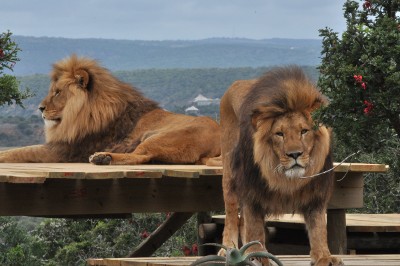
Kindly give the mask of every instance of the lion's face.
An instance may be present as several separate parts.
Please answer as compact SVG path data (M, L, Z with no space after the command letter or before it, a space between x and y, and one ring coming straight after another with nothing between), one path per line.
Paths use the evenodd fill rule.
M257 122L256 131L254 134L254 155L255 159L264 175L268 180L272 187L274 183L285 184L282 180L299 180L299 178L314 174L320 171L329 152L330 142L329 132L324 126L313 130L313 123L309 113L293 113L288 113L275 118L262 119Z
M48 94L39 105L39 109L42 113L42 117L45 123L46 137L49 142L57 139L55 138L65 138L67 134L73 130L71 126L72 125L76 124L76 120L87 100L87 90L81 86L77 80L77 77L73 78L67 75L59 75L61 76L53 77Z
M271 129L269 136L275 156L279 159L279 163L276 167L276 171L283 174L289 178L296 178L304 176L306 171L304 170L310 165L310 152L314 145L314 133L310 124L305 117L297 113L289 114L277 119L276 120Z
M73 54L72 56L55 63L51 75L51 82L48 95L43 100L39 106L45 123L46 142L64 142L73 143L89 136L108 129L109 125L124 112L129 101L134 101L139 94L132 93L130 86L114 78L109 71L99 65L96 61L86 58L80 58Z
M61 122L63 117L63 111L70 96L69 93L69 87L65 88L64 86L61 86L55 82L51 86L48 95L44 98L39 107L42 113L42 117L44 120L46 127L54 127L58 126Z

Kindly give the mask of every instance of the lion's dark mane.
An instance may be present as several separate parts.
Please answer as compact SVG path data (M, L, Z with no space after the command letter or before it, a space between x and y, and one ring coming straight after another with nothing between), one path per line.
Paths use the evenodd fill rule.
M298 67L290 67L288 68L277 68L264 75L254 86L247 96L240 110L240 131L238 144L233 151L233 158L231 162L231 167L233 175L231 186L232 190L237 193L240 202L245 203L252 207L255 212L261 215L270 214L276 214L276 208L271 207L271 205L283 203L284 204L290 203L293 209L285 211L297 211L305 214L312 210L320 210L326 207L326 202L333 186L334 178L332 171L316 177L308 184L298 191L293 195L288 195L270 188L265 178L263 178L259 167L254 161L253 151L254 147L253 135L255 132L252 122L251 116L256 108L261 105L265 106L272 105L278 106L281 110L290 111L287 107L287 96L281 88L281 83L286 79L305 79L303 72ZM325 163L321 172L331 169L333 165L331 151L326 158ZM305 204L298 204L295 199L301 197L310 197ZM269 101L260 102L260 99L266 99L264 95L268 95ZM283 114L278 112L274 115L277 117Z

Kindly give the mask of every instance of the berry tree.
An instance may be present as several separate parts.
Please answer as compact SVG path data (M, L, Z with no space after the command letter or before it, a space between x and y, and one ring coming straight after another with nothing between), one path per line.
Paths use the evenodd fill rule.
M324 123L333 127L339 142L354 151L360 149L367 152L376 151L385 143L394 138L400 138L400 17L400 0L371 0L361 1L362 5L355 1L348 0L344 5L344 14L347 24L347 28L340 38L337 33L327 28L320 30L320 34L323 38L322 63L319 68L321 73L318 84L322 91L330 100L330 105L316 113L317 118Z
M22 107L22 100L27 98L27 97L31 96L29 90L22 92L19 89L19 84L15 76L3 73L5 69L12 71L16 63L20 59L16 56L20 50L15 42L11 40L11 32L8 31L0 34L0 106L6 104L10 105L14 103L14 102Z

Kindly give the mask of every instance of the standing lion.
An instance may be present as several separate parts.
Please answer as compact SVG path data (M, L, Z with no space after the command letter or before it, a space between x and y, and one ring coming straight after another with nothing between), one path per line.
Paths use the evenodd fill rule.
M331 147L331 132L324 126L315 126L311 116L312 111L327 103L325 99L306 77L299 67L275 68L257 80L237 81L227 91L221 100L221 144L224 169L223 174L223 186L226 214L225 228L223 235L223 244L229 247L238 246L239 232L243 243L258 240L265 244L264 220L266 216L297 212L304 216L311 247L311 263L316 266L343 265L341 259L331 256L327 243L327 235L325 214L328 202L334 186L333 171L323 172L332 168ZM249 251L266 248L253 246ZM241 219L237 216L241 207ZM263 265L268 265L268 261L263 261ZM221 249L220 254L225 253Z
M141 164L153 161L166 163L185 164L207 164L209 158L220 155L220 132L219 125L211 119L206 117L195 117L172 113L162 109L153 101L146 98L133 87L116 79L109 71L100 66L94 60L72 56L54 64L49 92L39 106L45 125L46 144L36 145L0 152L0 162L41 162L45 163L66 162L88 162L89 158L93 164Z

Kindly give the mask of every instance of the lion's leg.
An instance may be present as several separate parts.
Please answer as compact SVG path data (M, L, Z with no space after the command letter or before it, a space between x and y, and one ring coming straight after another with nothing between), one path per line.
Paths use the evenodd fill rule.
M304 217L308 233L310 244L311 249L310 254L311 260L311 264L315 266L335 266L344 265L341 259L336 257L331 256L328 246L327 241L327 234L325 213L322 211L312 211L303 215Z
M155 133L143 140L132 153L124 153L126 154L104 152L96 153L90 157L89 161L95 164L142 164L150 162L152 160L168 163L182 164L191 163L201 163L206 162L207 159L203 159L202 155L207 153L207 145L200 142L200 140L195 140L191 132L184 129L180 130L177 130Z
M55 151L51 149L46 145L33 145L31 146L24 147L3 151L0 152L0 162L3 163L50 163L59 162L60 155L55 153Z
M225 210L226 215L223 236L223 245L231 248L239 246L239 226L240 221L238 216L239 212L237 196L232 194L227 195L226 196L224 192ZM219 251L219 255L225 255L225 251L226 250L222 249Z
M239 247L239 228L240 224L239 215L239 204L238 200L237 195L232 189L232 175L230 167L229 168L230 156L228 155L222 158L224 162L223 175L222 181L223 193L225 208L225 213L226 215L222 241L223 245L231 248L235 247ZM221 249L218 254L224 257L225 253L225 250Z
M245 205L242 207L243 221L244 222L243 227L242 240L243 244L253 241L258 241L263 245L253 245L245 252L248 253L260 251L264 251L266 250L265 246L266 240L264 215L254 212L252 206ZM261 261L263 266L270 265L268 259L262 259Z

